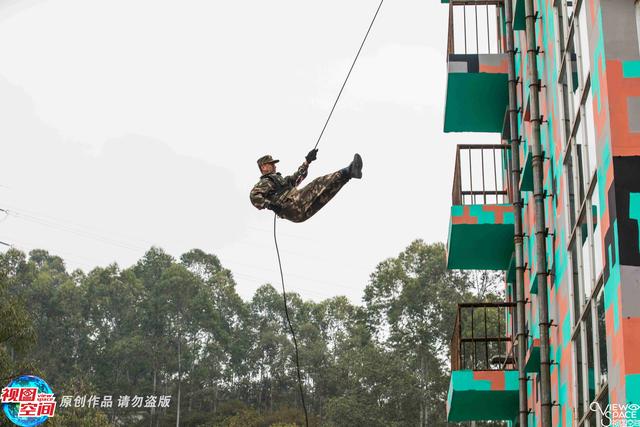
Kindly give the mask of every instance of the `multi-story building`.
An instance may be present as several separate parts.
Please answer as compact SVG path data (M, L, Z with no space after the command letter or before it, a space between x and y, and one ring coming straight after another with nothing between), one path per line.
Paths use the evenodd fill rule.
M495 132L495 145L476 145L469 133L469 144L457 146L448 246L448 264L450 269L484 269L505 271L505 303L460 304L451 346L452 372L447 408L449 421L504 420L519 426L640 426L640 0L441 0L449 6L448 76L444 126L446 132Z

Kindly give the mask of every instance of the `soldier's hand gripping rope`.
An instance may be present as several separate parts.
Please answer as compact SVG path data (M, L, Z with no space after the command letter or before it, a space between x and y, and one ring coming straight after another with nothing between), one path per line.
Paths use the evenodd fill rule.
M305 157L305 159L307 163L308 164L312 163L311 162L316 160L317 156L318 149L317 148L313 148Z

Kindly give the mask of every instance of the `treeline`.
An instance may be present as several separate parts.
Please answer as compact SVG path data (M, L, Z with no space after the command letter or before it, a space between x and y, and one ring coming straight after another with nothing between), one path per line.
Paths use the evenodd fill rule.
M216 256L195 249L176 259L157 248L152 248L133 266L123 270L115 264L87 272L67 270L61 258L39 249L26 254L12 249L0 256L0 373L3 387L16 374L27 373L43 376L58 396L115 396L171 395L169 408L107 408L59 407L49 426L175 426L178 415L181 426L282 426L305 425L296 380L294 350L284 315L282 295L269 283L257 289L250 301L243 301L236 292L232 271L224 268ZM446 270L445 246L414 241L397 257L382 261L371 275L360 306L340 296L318 302L301 299L295 292L289 293L289 309L297 334L307 402L312 426L445 426L445 406L449 375L449 345L457 302L499 298L492 291L493 276L483 274L474 276Z

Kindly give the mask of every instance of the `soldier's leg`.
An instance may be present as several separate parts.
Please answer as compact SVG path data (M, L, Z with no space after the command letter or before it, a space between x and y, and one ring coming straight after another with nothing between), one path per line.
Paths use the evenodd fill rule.
M299 190L299 194L297 206L301 216L305 220L309 218L319 211L322 207L328 203L350 179L349 175L344 172L344 169L336 172L317 178L303 188Z
M287 198L279 215L280 216L294 222L302 222L311 217L330 201L351 178L361 178L362 160L359 154L355 154L353 160L350 165L336 172L317 178L301 189L294 189Z

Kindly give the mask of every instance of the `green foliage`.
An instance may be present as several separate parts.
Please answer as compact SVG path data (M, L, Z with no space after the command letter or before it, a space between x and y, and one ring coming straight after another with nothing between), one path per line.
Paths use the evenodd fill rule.
M66 395L122 395L172 395L171 406L165 409L99 408L59 408L49 423L54 426L175 426L180 406L180 425L210 427L233 426L288 427L305 425L296 376L294 348L284 316L282 294L268 283L257 289L250 301L243 301L236 292L232 273L224 268L217 257L194 248L177 259L153 247L132 268L122 269L114 264L87 272L67 272L62 259L39 249L27 255L13 249L0 256L0 373L4 379L25 371L43 376L59 396ZM318 302L306 301L292 291L287 302L297 334L306 400L312 426L443 426L448 378L448 346L458 302L499 298L490 286L496 279L489 275L474 277L446 270L444 244L428 245L418 239L397 256L379 263L366 287L361 307L340 296Z

